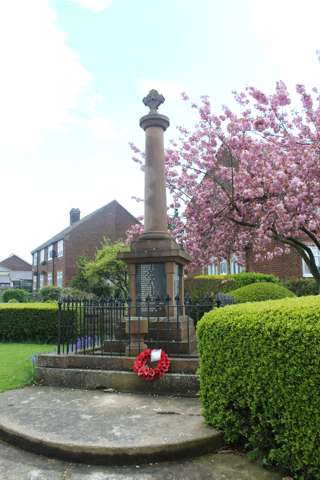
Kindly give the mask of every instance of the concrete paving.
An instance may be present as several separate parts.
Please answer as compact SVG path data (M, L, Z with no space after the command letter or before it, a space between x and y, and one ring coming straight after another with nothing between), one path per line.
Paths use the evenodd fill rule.
M108 466L110 467L84 465L67 463L26 452L0 441L0 480L7 480L281 480L282 476L277 473L268 471L248 461L247 457L228 453L209 454L201 457L173 462L155 463L144 465L135 465L123 467Z
M26 449L64 460L81 462L107 464L128 464L172 459L215 451L223 445L222 433L205 425L200 410L199 400L195 398L170 397L68 389L49 387L28 387L23 389L6 392L0 395L0 434L1 438Z

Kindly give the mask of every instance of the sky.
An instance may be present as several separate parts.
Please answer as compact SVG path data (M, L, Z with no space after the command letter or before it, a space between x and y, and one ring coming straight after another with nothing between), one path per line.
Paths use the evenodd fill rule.
M252 84L270 94L276 82L282 78L292 90L297 82L319 87L320 66L315 53L320 47L320 2L315 0L111 0L12 0L0 2L0 214L1 221L0 261L13 253L31 262L30 251L69 225L70 208L79 208L82 217L116 199L134 215L142 215L142 204L136 203L131 197L143 197L143 174L131 158L130 141L143 148L144 133L139 126L139 118L147 112L141 100L151 88L156 88L167 98L160 111L170 117L171 125L166 134L166 142L177 137L176 125L192 125L194 112L181 99L181 92L185 91L196 101L200 95L208 94L217 111L222 104L233 105L232 92Z

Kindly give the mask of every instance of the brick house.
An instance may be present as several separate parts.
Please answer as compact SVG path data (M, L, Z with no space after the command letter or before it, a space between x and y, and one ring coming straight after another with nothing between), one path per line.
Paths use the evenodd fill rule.
M213 274L238 273L241 271L258 272L268 274L273 274L282 279L299 278L313 278L306 264L294 249L291 249L290 253L268 260L256 262L250 252L247 254L245 268L241 267L237 262L236 256L234 256L228 261L223 259L219 261L213 259L213 263L204 269L204 273ZM313 250L318 267L320 270L320 251L314 246L309 246Z
M31 291L32 287L32 266L17 255L13 254L0 262L0 289L11 288L22 288Z
M137 219L115 200L81 219L80 218L80 209L72 209L70 212L70 225L66 228L33 250L32 253L33 290L35 291L43 286L52 285L62 287L67 286L76 272L76 261L79 256L85 256L89 258L94 258L96 251L100 246L104 238L109 238L112 242L120 239L124 240L126 235L126 231L134 224L138 223Z

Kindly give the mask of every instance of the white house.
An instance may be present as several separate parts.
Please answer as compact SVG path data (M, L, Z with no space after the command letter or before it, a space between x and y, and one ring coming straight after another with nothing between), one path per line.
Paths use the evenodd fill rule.
M9 287L19 288L23 288L27 290L32 290L32 266L28 263L13 253L12 255L0 262L0 289L11 288Z

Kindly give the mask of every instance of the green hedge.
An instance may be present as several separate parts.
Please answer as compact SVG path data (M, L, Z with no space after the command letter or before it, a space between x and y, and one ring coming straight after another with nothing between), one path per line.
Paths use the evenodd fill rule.
M45 302L49 300L58 301L60 297L62 294L62 288L57 287L49 285L49 286L42 287L39 292L39 294L41 301Z
M245 442L251 450L262 455L266 462L272 463L295 473L299 479L320 479L320 445L319 441L320 417L320 296L305 297L229 306L207 313L198 324L197 332L200 357L200 372L201 397L205 419L208 423L225 432L226 442Z
M283 286L284 286L295 293L295 295L299 296L316 295L318 294L318 290L316 282L313 278L298 278L294 279L289 279L285 280L282 282Z
M3 302L7 302L12 299L14 299L18 301L19 302L28 302L30 296L28 292L26 290L17 288L12 288L4 290L2 296Z
M185 279L185 293L190 296L193 302L197 301L207 295L215 296L219 292L223 292L225 293L253 283L262 282L278 283L279 279L273 275L251 272L243 272L238 274L222 275L198 275L190 279Z
M197 279L206 280L217 281L223 285L226 283L228 286L228 281L233 284L233 288L236 289L253 283L262 282L266 282L277 283L279 282L279 278L273 275L255 272L242 272L237 274L215 275L198 275L193 278Z
M57 330L58 308L56 304L40 303L11 303L9 304L0 304L0 341L10 341L25 342L30 341L48 343L54 343L57 338Z
M235 298L237 303L254 302L291 297L295 297L294 293L286 288L280 285L266 282L261 282L242 287L236 290L229 292L229 296L230 295Z

